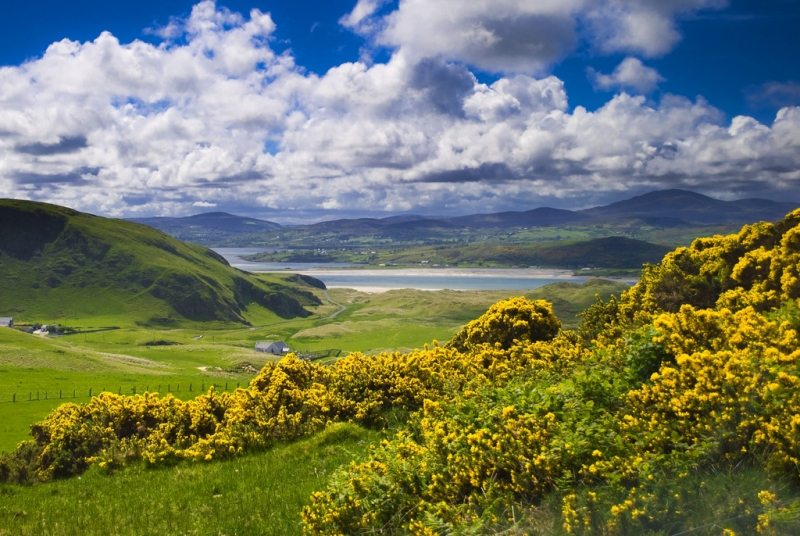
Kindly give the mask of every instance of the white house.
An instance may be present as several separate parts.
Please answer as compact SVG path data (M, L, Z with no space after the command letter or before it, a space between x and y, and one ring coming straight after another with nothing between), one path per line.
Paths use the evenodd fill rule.
M11 317L0 317L0 327L13 327L13 318Z
M289 346L285 342L281 341L261 341L256 343L255 348L256 351L273 354L274 355L284 355L290 351Z

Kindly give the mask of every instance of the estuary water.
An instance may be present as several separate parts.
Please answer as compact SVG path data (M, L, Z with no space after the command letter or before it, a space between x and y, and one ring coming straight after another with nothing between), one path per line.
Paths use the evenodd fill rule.
M531 268L511 269L449 268L386 268L364 267L340 263L267 263L246 261L241 257L263 251L255 248L216 248L216 252L225 257L232 266L250 272L291 272L309 275L321 280L330 288L349 288L369 292L379 292L396 289L444 290L525 290L534 289L554 282L583 282L590 278L586 276L575 275L569 270Z

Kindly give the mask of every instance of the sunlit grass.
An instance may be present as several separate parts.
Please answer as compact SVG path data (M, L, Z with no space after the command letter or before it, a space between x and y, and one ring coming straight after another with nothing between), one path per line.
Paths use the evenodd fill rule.
M0 484L0 535L156 535L169 534L284 535L299 534L300 511L313 491L322 487L333 470L366 452L368 445L378 440L380 434L349 424L338 424L311 438L228 461L209 463L184 463L174 467L147 469L141 466L131 467L112 475L106 475L95 468L78 478L27 487Z

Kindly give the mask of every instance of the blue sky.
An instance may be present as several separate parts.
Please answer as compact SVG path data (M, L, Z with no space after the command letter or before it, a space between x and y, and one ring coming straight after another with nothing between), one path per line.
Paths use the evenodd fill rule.
M186 214L219 209L285 221L395 212L460 213L551 206L580 207L658 188L683 187L722 197L762 197L800 199L800 36L800 3L795 0L463 0L184 1L74 2L15 2L4 6L0 26L0 143L0 195L44 200L111 215Z

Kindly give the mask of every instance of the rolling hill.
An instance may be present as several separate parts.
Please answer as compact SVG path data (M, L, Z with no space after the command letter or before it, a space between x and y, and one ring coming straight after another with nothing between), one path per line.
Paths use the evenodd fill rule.
M29 320L49 321L73 317L113 319L119 321L133 319L141 323L169 325L183 319L195 321L221 321L246 323L250 309L259 308L284 318L310 315L305 307L320 303L303 280L264 280L231 267L222 257L203 247L184 243L150 227L130 222L103 218L48 204L15 200L0 200L0 313Z
M224 242L231 237L246 234L253 234L266 233L281 229L281 225L269 221L233 215L223 212L209 212L186 217L165 217L137 218L130 221L147 225L160 230L180 240L211 245Z
M473 244L461 246L442 246L411 248L399 253L389 253L378 255L375 261L390 264L414 265L423 261L427 264L454 265L488 265L523 267L534 266L568 268L637 269L645 263L653 263L662 258L669 248L644 241L623 237L607 237L583 241L563 242L548 245L536 244L527 245L489 244ZM270 259L270 255L254 256L254 258Z

